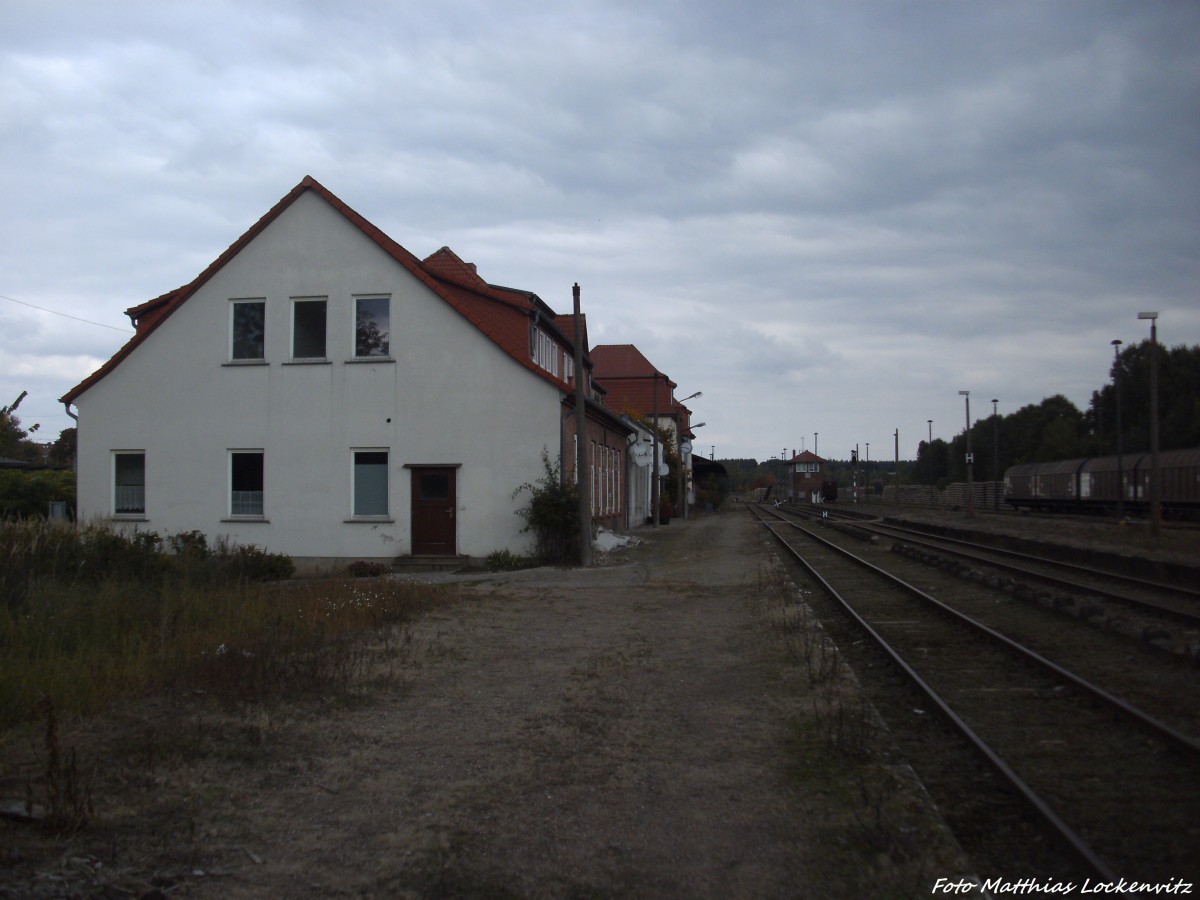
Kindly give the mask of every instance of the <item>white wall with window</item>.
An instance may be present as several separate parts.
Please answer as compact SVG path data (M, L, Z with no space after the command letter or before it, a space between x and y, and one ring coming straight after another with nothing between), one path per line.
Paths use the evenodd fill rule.
M522 532L513 490L542 476L540 449L560 447L561 392L508 355L316 194L301 195L111 371L79 396L79 516L130 519L164 534L193 529L289 554L301 561L392 558L410 552L410 487L403 465L457 465L457 552L481 558L498 549L527 552L531 538Z

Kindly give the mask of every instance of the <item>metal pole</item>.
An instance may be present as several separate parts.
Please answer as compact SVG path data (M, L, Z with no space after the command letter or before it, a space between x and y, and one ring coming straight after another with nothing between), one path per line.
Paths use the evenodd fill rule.
M998 466L998 413L997 408L998 400L994 398L991 402L993 403L993 434L994 438L993 455L993 507L995 512L999 513L1000 478Z
M1119 519L1124 519L1124 499L1125 491L1123 471L1123 455L1119 367L1119 349L1122 344L1121 340L1115 339L1111 342L1114 348L1114 363L1113 374L1116 408L1116 441L1117 463L1117 514Z
M684 492L684 462L682 446L683 442L681 425L682 414L677 420L676 436L677 464L677 501L682 508L683 512L675 511L676 518L686 518L687 501Z
M818 450L818 441L817 441L819 432L814 432L814 455L819 455Z
M967 518L974 518L973 485L973 457L971 441L971 434L969 404L969 391L959 391L959 394L965 396L966 420L966 432L967 448L966 457L967 479Z
M927 422L929 431L928 454L929 482L930 505L932 510L935 504L934 501L934 487L933 470L932 447L932 421L930 418Z
M579 492L578 511L580 522L579 549L580 562L581 566L589 566L592 561L590 478L587 465L586 393L584 383L586 377L583 362L583 333L580 308L580 288L577 283L573 286L575 397L576 458L576 481Z
M898 508L900 505L900 493L899 456L899 450L898 427L895 431L895 445L894 449L895 469L896 473L895 480L895 492L896 490L895 504Z
M1158 378L1157 367L1157 341L1156 328L1157 312L1138 312L1138 318L1151 320L1151 475L1150 492L1151 514L1151 533L1157 536L1160 529L1161 507L1161 492L1159 462Z

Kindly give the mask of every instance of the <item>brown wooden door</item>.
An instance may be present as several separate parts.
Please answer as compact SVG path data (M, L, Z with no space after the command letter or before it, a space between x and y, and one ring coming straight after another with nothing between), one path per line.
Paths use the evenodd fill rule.
M412 473L412 555L456 555L456 469L451 467L441 468L413 468Z

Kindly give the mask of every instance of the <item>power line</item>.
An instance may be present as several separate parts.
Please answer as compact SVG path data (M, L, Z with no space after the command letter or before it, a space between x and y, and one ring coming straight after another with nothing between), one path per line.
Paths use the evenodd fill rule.
M118 331L123 333L132 334L131 330L92 321L68 314L38 306L0 294L0 298L15 303L42 311L72 319L78 321Z

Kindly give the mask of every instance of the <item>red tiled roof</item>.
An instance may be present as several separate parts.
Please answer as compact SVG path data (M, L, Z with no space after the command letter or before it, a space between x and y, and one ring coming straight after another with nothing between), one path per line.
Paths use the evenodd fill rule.
M678 417L687 413L687 409L673 399L672 393L676 385L662 373L632 344L598 345L592 348L590 353L594 366L594 378L607 389L610 408L640 416L652 415L655 407L655 386L657 386L657 408L660 416Z
M445 246L422 262L355 211L310 176L306 177L190 283L127 310L136 327L136 334L99 369L59 399L68 405L113 370L172 314L300 197L309 190L321 197L397 262L527 369L560 387L568 387L567 383L537 366L530 357L529 329L531 314L540 310L544 322L557 332L554 313L535 294L490 286L477 273L473 264L465 263Z
M790 461L791 463L806 462L814 462L823 463L825 460L811 451L806 450L793 456Z
M573 313L570 314L561 314L554 317L555 323L564 336L573 343L576 339ZM584 352L588 353L587 330L587 315L581 312L580 316L581 324L581 330L583 334L583 342Z

